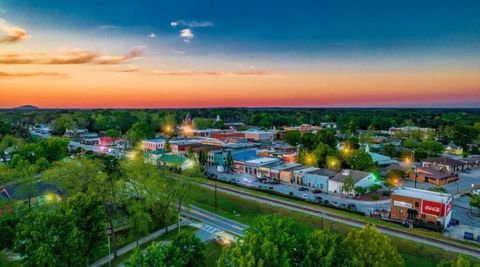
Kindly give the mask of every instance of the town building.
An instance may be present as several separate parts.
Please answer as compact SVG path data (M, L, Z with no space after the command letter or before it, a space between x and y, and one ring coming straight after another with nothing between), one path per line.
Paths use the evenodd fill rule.
M457 145L453 143L450 143L445 146L444 147L444 153L447 154L455 155L459 156L463 155L463 148L461 146L457 146Z
M243 132L245 136L246 139L250 141L250 140L256 142L273 142L275 134L273 131L252 130L251 130L249 130Z
M458 175L455 173L445 171L441 171L428 167L419 167L414 171L410 171L409 178L412 180L416 180L419 182L424 182L433 184L439 186L460 180L459 179Z
M161 154L157 161L160 166L165 166L178 168L182 170L186 170L191 168L195 165L194 161L183 156L181 156L170 154Z
M328 191L333 193L337 193L354 194L354 188L349 192L343 192L343 187L345 182L349 176L353 179L354 187L363 187L368 189L371 186L379 183L373 173L355 170L345 169L340 172L336 173L329 181L328 186Z
M286 168L280 171L280 179L282 182L289 183L294 183L294 179L293 175L294 171L295 171L308 168L310 168L303 165L300 165L289 168Z
M292 183L294 183L298 185L304 185L304 177L306 173L318 170L320 169L316 167L308 167L306 168L305 168L293 171L293 176Z
M447 227L450 221L453 207L452 200L452 195L448 194L418 189L401 187L397 189L392 193L391 204L391 211L390 213L391 219L402 221L408 221L413 222L418 221L435 225L440 225L444 228Z
M446 156L442 156L444 157L440 157L428 158L422 161L422 167L428 167L442 171L448 172L461 171L463 170L465 166L467 166L464 162L450 158Z
M165 148L166 140L162 138L154 138L156 139L151 139L143 141L142 143L144 150L145 151L149 150L150 151L154 151L159 149L163 149Z
M285 163L271 167L270 170L270 178L276 180L281 180L280 177L280 173L283 171L289 170L302 165L298 163L293 163L287 162L289 163ZM288 183L292 182L289 179Z
M372 158L373 162L374 162L381 167L383 167L399 163L398 160L392 159L391 157L377 153L371 152L370 150L370 146L368 145L366 145L365 150Z
M277 158L273 158L264 157L251 160L245 161L245 173L252 176L259 178L267 178L269 175L270 170L269 166L277 165L281 164L281 160Z
M304 173L303 180L303 185L306 186L323 190L327 191L328 190L328 186L329 180L335 176L336 172L326 169L316 169L318 170L311 171Z

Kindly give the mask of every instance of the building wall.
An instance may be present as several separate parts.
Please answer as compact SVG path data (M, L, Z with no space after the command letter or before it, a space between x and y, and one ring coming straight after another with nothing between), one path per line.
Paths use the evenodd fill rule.
M369 187L377 183L373 174L369 174L369 175L355 184L355 188L356 187L358 186L367 188L367 191Z
M328 186L328 191L330 192L337 193L341 193L342 187L343 187L343 183L341 182L330 180L329 179Z
M434 178L430 177L428 177L428 175L422 173L418 173L416 178L418 182L426 182L435 185L439 186L451 183L456 181L459 179L457 175L453 175L449 177L441 179ZM409 176L409 177L411 180L415 180L415 172L411 172Z
M303 185L306 186L320 189L324 190L328 190L328 183L329 177L315 174L311 174L307 173L304 176L303 181Z
M288 183L292 183L292 181L293 173L290 171L281 171L280 174L280 180L283 182Z
M418 198L414 198L396 195L392 194L391 214L391 218L400 220L405 221L408 219L408 209L412 209L417 211L417 216L416 214L415 219L423 220L424 222L437 223L437 217L432 215L426 214L422 214L421 209L422 200ZM404 204L408 204L404 206L399 206Z

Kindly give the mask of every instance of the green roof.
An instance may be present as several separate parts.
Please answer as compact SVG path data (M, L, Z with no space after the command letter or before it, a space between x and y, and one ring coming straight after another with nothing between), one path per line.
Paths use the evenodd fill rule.
M187 158L180 156L173 155L169 154L163 154L159 159L159 161L176 165L182 165L187 159Z

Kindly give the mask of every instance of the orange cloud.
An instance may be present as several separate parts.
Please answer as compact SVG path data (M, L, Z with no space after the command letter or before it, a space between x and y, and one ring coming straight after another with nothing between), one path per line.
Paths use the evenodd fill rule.
M28 36L27 32L23 29L12 25L8 23L4 20L0 18L0 44L3 43L14 43L24 39Z
M191 76L195 75L202 76L200 75L215 76L270 76L275 75L269 72L264 70L260 70L252 69L253 70L249 70L234 72L229 72L209 70L210 71L200 71L198 72L186 70L177 70L171 71L155 70L151 72L155 74L167 76Z
M66 77L67 75L63 73L51 72L17 72L13 73L9 72L0 72L0 78L19 77L26 77L45 76L51 76L62 77Z
M88 64L111 65L121 64L131 59L138 57L142 54L142 51L138 49L131 49L129 53L123 56L113 56L103 55L94 52L81 50L73 50L60 55L55 55L42 53L26 54L22 55L16 53L0 54L0 64L37 64L52 65L75 64Z

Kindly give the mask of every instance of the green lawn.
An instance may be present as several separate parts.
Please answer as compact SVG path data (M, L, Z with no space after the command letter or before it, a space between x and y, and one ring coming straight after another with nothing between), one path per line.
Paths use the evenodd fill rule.
M265 204L259 203L255 201L241 198L225 193L217 192L218 198L218 214L231 219L247 224L251 223L256 216L268 214L275 214L279 216L288 217L299 223L303 231L311 231L322 227L322 218ZM457 257L456 253L447 252L441 249L425 245L415 242L393 237L390 237L393 243L397 248L408 264L407 266L436 266L442 258L453 259ZM193 185L190 196L193 205L203 208L210 211L214 211L214 191L197 185ZM352 228L351 226L325 219L323 222L323 226L342 235L346 235ZM475 262L479 262L478 259L470 259Z
M420 228L407 229L400 225L395 224L361 215L346 211L323 206L320 208L329 213L336 214L362 221L363 222L381 226L390 228L401 231L415 234L435 239L477 248L480 248L480 244L459 240L452 239L445 236L440 233ZM321 206L311 203L300 200L293 199L260 191L239 186L221 182L218 182L219 185L237 190L242 191L260 196L272 198L287 201L309 207L318 209ZM210 184L214 184L214 181L199 177L193 177L181 176L177 174L172 174L179 178L186 179L194 182L198 182Z

